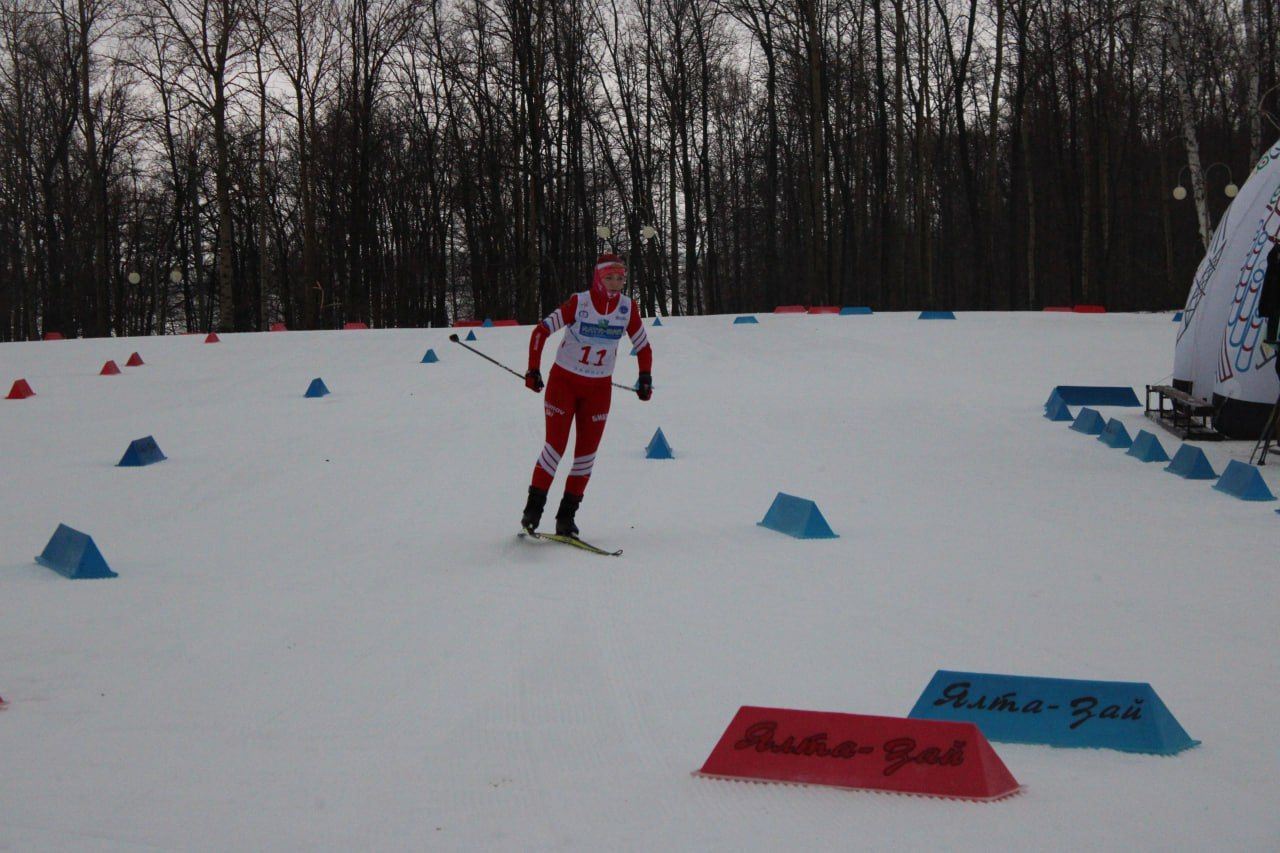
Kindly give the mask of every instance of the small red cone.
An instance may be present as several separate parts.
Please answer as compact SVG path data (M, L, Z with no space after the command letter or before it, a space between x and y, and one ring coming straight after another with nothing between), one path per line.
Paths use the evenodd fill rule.
M269 332L281 332L288 331L287 325L281 322L272 323L269 328Z
M119 375L121 372L117 364L112 360L108 360L102 368L99 375Z
M138 352L134 352L130 357L126 363L126 366L132 367L141 366L145 363Z
M20 379L15 381L6 399L22 400L35 395L35 393L25 379Z
M204 343L216 343L221 342L216 332L210 332L205 339Z

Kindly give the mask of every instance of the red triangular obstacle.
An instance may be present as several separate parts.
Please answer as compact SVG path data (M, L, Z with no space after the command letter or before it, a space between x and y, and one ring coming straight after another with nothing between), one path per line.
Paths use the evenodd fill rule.
M25 379L20 379L15 381L6 399L13 399L17 400L24 399L35 395L35 393Z
M132 367L141 366L145 363L138 352L134 352L127 361L126 366Z
M216 332L210 332L205 339L204 343L208 344L211 343L216 343L221 342Z
M122 372L114 360L108 360L103 366L99 375L117 375Z

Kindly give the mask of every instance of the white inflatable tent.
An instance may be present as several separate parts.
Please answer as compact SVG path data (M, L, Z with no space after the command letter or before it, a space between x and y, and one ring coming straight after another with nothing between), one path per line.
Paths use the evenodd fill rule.
M1197 396L1212 400L1217 408L1213 426L1231 439L1257 438L1280 393L1280 383L1275 370L1275 355L1265 355L1260 346L1263 330L1258 307L1268 254L1273 243L1280 241L1280 142L1275 143L1262 157L1217 225L1208 250L1193 279L1176 340L1173 377L1174 385Z

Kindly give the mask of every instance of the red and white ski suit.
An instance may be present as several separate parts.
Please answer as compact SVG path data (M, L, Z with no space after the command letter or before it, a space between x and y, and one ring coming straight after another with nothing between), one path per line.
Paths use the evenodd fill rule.
M549 490L567 444L571 424L577 424L573 463L565 488L565 493L582 496L590 477L611 404L612 376L619 342L625 330L633 344L641 373L651 372L652 354L645 329L631 299L619 293L609 293L602 283L601 270L597 270L591 289L575 294L533 329L529 351L529 371L540 369L542 349L550 335L564 328L565 334L547 381L544 400L546 423L546 441L532 473L532 485L544 491Z

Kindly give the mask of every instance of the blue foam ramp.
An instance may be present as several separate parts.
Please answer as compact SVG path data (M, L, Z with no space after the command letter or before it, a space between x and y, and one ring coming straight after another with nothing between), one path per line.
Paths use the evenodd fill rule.
M1178 311L1173 315L1172 322L1181 322L1183 318L1183 311Z
M318 377L313 379L304 395L307 398L319 398L330 394L329 390L321 378Z
M740 316L734 318L733 324L757 324L759 320L754 316L749 315L745 316Z
M1051 397L1050 401L1046 404L1044 417L1052 421L1060 422L1065 421L1074 421L1075 419L1062 399L1057 397Z
M908 716L912 718L976 723L990 741L1042 744L1066 748L1107 748L1126 752L1171 755L1199 745L1182 727L1149 683L1068 679L938 670Z
M841 308L840 313L841 316L859 315L871 315L873 312L871 308L866 306L846 306Z
M778 492L765 517L758 525L801 539L838 538L828 525L814 501Z
M477 340L475 335L474 330L469 331L467 336L464 340L469 342Z
M437 355L433 349L429 348L424 355L420 363L437 363L439 360Z
M1092 408L1084 407L1080 411L1069 429L1091 435L1100 435L1105 428L1105 422L1100 413Z
M132 441L116 467L135 467L144 466L164 461L167 457L163 454L152 435Z
M660 317L655 317L652 326L655 327L659 327L663 325Z
M71 579L92 579L117 577L118 575L110 569L90 536L60 523L42 553L35 558L36 562Z
M1144 462L1169 462L1169 457L1156 436L1146 430L1140 430L1138 434L1134 439L1131 447L1126 451L1126 455L1130 455Z
M1241 461L1232 459L1213 488L1242 500L1251 501L1273 501L1277 498L1270 490L1257 468Z
M484 328L493 328L494 324L491 318L487 318L483 321L482 326Z
M1165 470L1187 479L1200 480L1214 479L1218 477L1201 448L1187 444L1183 444L1174 456L1172 460Z
M1132 446L1132 440L1124 424L1117 419L1111 418L1097 438L1107 446L1116 449L1126 449Z
M674 454L665 436L659 427L655 433L650 442L646 447L646 458L651 459L674 459Z
M919 314L918 319L923 320L952 320L956 319L954 313L949 311L923 311Z
M1069 405L1093 406L1097 405L1139 407L1142 405L1131 387L1123 386L1077 386L1059 385L1054 388L1051 394L1055 393Z

